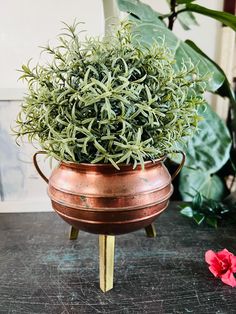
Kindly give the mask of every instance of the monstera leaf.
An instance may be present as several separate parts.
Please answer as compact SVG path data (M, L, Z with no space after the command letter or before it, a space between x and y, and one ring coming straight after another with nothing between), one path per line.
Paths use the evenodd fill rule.
M236 17L230 13L213 10L209 9L199 5L190 3L186 3L186 9L192 12L198 13L212 18L217 20L227 26L231 28L235 31L236 31Z
M154 21L152 22L160 21L159 19L160 13L152 9L149 5L142 3L138 0L127 0L129 1L123 0L117 0L118 5L120 10L123 11L128 12L126 13L132 14L141 20L146 21Z
M185 43L187 44L197 52L203 56L204 58L208 59L211 63L215 65L215 66L221 73L224 77L224 82L216 92L215 90L215 93L223 97L228 97L231 101L234 106L235 109L236 107L236 102L234 93L226 76L223 70L212 60L201 50L200 49L195 43L190 40L186 40Z
M201 107L199 113L204 119L199 124L199 130L182 148L186 153L186 161L185 166L181 172L180 177L179 189L183 200L190 201L195 195L197 191L209 199L213 199L217 201L221 200L225 192L224 184L218 176L213 174L216 172L226 163L229 158L231 143L230 135L225 124L211 108L208 104L206 107Z
M199 123L198 131L183 145L178 144L177 148L185 151L186 155L186 159L185 166L189 167L193 169L198 169L210 174L214 173L220 169L226 163L229 158L230 151L231 145L231 140L229 132L223 120L213 111L209 105L207 105L200 107L199 114L204 118ZM173 161L179 162L179 159L173 155Z
M190 40L186 40L185 43L186 43L190 46L196 51L212 62L224 76L225 78L223 83L218 90L215 91L215 93L223 97L227 97L230 99L232 114L232 124L231 128L235 130L236 130L236 98L233 90L232 89L230 84L223 70L202 51L191 41Z
M188 167L184 167L181 172L180 177L180 183L179 190L180 188L180 193L184 201L191 201L198 191L200 193L208 199L212 199L218 201L222 199L225 193L224 185L220 178L216 175L212 175L202 170L198 170L189 168Z
M175 54L176 64L177 69L182 67L182 62L191 60L194 64L198 66L199 72L202 75L211 74L212 77L208 84L208 90L214 92L219 89L225 80L224 76L212 62L193 49L193 48L176 37L174 33L168 29L164 23L158 18L158 14L150 8L147 10L147 6L138 0L117 0L118 5L121 11L124 11L132 14L139 19L135 19L136 25L134 32L139 33L140 39L143 43L151 45L154 41L158 41L162 43L164 38L166 44L171 50ZM155 12L156 15L152 14L151 11Z
M199 114L203 116L203 120L199 124L199 131L181 147L187 154L186 165L182 171L180 177L180 191L184 200L191 200L198 191L208 198L220 200L224 193L224 185L220 178L213 174L221 168L229 158L231 143L230 135L224 123L210 107L207 105L199 109ZM117 0L120 10L130 13L132 17L136 22L135 32L140 36L140 40L145 44L150 45L155 41L162 43L164 38L165 43L175 56L176 62L176 68L181 68L182 62L190 60L198 67L200 75L204 76L211 73L212 77L208 84L207 89L212 92L218 93L219 95L229 97L231 101L235 101L228 81L223 71L193 43L189 41L184 42L177 38L173 32L168 29L161 19L160 13L152 14L151 9L138 0ZM195 12L209 16L218 20L234 29L236 27L235 20L235 16L203 8L197 5L193 4L194 0L177 0L176 3L181 6L185 7L188 13ZM193 15L183 15L183 23L185 17L189 18ZM182 17L180 13L178 18Z

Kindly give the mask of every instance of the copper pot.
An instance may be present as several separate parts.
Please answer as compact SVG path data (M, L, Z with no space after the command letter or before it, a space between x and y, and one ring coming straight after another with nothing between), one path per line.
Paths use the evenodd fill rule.
M139 164L134 170L132 165L121 165L119 170L115 169L111 164L89 164L66 162L61 162L58 167L54 169L49 179L46 178L38 166L36 158L38 154L46 154L41 151L35 154L33 158L34 164L39 174L48 184L48 194L51 200L53 209L68 223L78 229L93 233L109 235L116 235L131 232L150 225L161 212L165 210L168 205L169 199L173 191L173 187L171 182L180 171L185 161L185 156L183 152L179 152L183 156L182 161L175 173L171 177L163 162L165 158L161 158L157 160L145 162L144 171Z

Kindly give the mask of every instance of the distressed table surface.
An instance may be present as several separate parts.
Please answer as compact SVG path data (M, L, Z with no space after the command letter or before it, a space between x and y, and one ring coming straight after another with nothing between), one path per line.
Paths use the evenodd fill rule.
M53 213L0 214L0 314L11 313L23 314L34 313L64 314L69 313L114 313L118 314L147 313L236 313L236 290L223 284L210 273L204 261L204 252L209 249L218 250L226 248L236 254L236 226L230 223L215 230L209 227L198 227L189 220L179 214L176 205L172 203L170 207L155 221L158 234L157 238L146 238L144 230L116 237L114 289L103 295L99 288L98 267L98 236L81 232L77 241L69 241L68 235L69 226Z

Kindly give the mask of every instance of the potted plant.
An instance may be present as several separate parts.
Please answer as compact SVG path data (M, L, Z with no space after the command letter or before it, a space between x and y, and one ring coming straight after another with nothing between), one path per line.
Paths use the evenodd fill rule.
M206 1L200 5L198 1L186 0L167 0L166 12L160 12L162 7L161 3L155 2L152 6L146 5L152 1L132 0L116 0L120 10L129 13L130 18L135 20L142 41L150 44L154 41L161 41L164 35L166 46L174 52L176 61L176 67L180 67L182 62L190 57L193 63L197 65L200 74L213 73L207 85L207 92L219 95L215 99L208 98L204 108L200 107L198 112L203 118L198 127L198 131L182 145L178 146L186 153L186 162L180 173L179 180L175 185L175 189L181 199L193 203L200 196L208 203L217 202L220 208L227 194L234 191L234 182L236 178L236 101L235 93L236 87L233 81L232 63L235 52L233 43L236 29L235 1L222 1L222 10L224 5L224 11L211 10L215 3ZM218 21L217 36L217 58L220 64L211 59L202 48L198 46L193 34L187 32L190 28L195 28L195 34L198 26L204 31L204 25L198 19L202 14L208 24ZM214 214L214 208L210 208L211 219L207 219L203 214L200 206L194 206L196 210L193 216L197 223L203 222L215 227L220 220L218 215ZM182 41L178 35L178 22L186 32L184 37L189 39ZM224 103L219 96L225 97ZM205 34L205 40L211 34ZM226 72L220 67L224 65ZM178 158L173 159L178 163ZM220 8L220 2L217 7Z
M53 207L60 216L75 228L104 235L114 235L133 231L150 225L159 213L166 208L172 192L171 177L163 163L168 153L172 152L174 144L192 133L197 126L198 118L197 107L204 102L203 95L205 87L204 79L199 77L197 69L190 61L182 65L182 69L176 70L173 55L163 44L156 43L151 46L144 45L137 34L130 32L134 24L124 21L114 36L101 40L97 38L89 38L82 42L77 33L77 24L66 26L66 33L59 36L59 45L53 48L47 46L43 50L52 57L49 63L30 68L29 64L22 66L23 74L21 78L26 80L28 87L28 93L24 100L17 121L17 137L27 136L30 142L38 142L45 154L60 161L59 166L53 171L49 181L43 174L37 164L36 157L41 151L34 155L34 163L39 173L48 184L48 192Z

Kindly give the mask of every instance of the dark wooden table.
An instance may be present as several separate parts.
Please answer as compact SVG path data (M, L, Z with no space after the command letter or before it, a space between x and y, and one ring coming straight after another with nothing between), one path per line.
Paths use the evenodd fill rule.
M175 203L155 221L158 234L158 238L146 238L144 229L131 234L116 237L115 269L114 288L105 294L99 290L98 263L98 236L82 232L76 241L69 240L67 236L69 228L55 213L0 214L0 314L15 313L19 314L38 313L60 314L73 313L107 313L111 314L154 313L236 313L236 289L225 285L210 273L204 260L204 254L207 249L219 250L226 248L236 254L236 226L232 223L224 224L216 230L209 227L198 227L192 222L179 214Z

